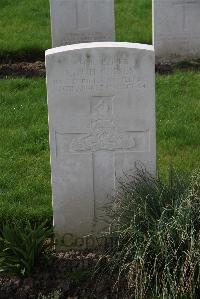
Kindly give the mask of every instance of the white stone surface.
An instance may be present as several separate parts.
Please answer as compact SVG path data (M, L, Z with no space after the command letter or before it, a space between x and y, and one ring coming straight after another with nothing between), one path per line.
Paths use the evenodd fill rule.
M115 41L115 28L114 5L114 0L50 0L51 20L52 42L53 47L55 47L72 44L91 42Z
M124 43L89 43L56 48L46 51L46 63L50 138L54 223L56 232L61 235L68 233L79 236L91 233L97 233L106 224L99 218L104 217L103 206L108 203L117 183L117 178L122 177L124 172L134 172L137 163L142 162L149 171L154 173L156 165L155 108L155 82L154 74L155 64L153 46Z
M155 49L156 61L178 61L186 59L196 58L200 58L200 0L153 0L154 4L154 45Z

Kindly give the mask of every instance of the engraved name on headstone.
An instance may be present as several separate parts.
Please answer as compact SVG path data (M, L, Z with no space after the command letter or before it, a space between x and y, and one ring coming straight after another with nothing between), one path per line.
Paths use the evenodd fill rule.
M109 201L116 187L117 179L123 176L124 172L134 173L136 165L141 162L151 173L155 173L155 94L154 71L154 52L152 46L126 43L106 43L99 43L83 44L57 48L46 51L46 61L50 140L52 179L54 222L57 235L71 234L79 237L91 233L98 233L105 225L105 218L103 208Z
M153 0L154 4L154 43L156 58L156 62L163 61L178 61L186 59L200 58L200 13L200 0Z
M114 6L114 0L50 0L51 16L52 46L56 47L64 45L100 41L115 41L115 29Z

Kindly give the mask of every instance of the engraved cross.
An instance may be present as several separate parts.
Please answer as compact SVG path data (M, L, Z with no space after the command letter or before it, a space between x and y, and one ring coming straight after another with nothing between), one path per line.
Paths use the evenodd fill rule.
M97 218L97 207L101 201L101 197L104 198L111 192L110 188L111 184L115 189L116 171L116 154L126 154L137 151L146 151L148 144L147 131L124 131L122 132L116 127L114 119L114 102L115 96L108 96L93 96L90 100L89 129L88 133L67 133L63 134L55 133L61 136L63 141L63 138L69 141L65 142L64 151L69 154L82 153L91 153L92 157L93 181L93 192L94 214L94 226ZM102 185L104 189L102 191L100 182L103 182ZM107 183L107 187L103 186Z

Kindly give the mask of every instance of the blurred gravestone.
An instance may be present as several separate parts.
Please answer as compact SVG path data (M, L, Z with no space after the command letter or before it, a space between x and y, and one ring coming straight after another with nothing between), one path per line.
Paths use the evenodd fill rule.
M46 51L46 60L49 120L53 201L54 222L56 233L60 236L67 234L74 240L84 235L92 233L97 234L105 225L105 216L103 210L104 205L109 203L110 198L117 185L117 178L121 177L130 170L133 175L137 164L141 162L151 173L155 173L156 162L155 135L155 89L154 74L155 64L153 46L124 43L105 42L107 43L93 43L74 45L52 49Z
M157 62L161 61L178 61L187 59L200 58L200 0L154 0L154 43L156 59Z
M115 41L115 31L114 8L114 0L50 0L51 12L52 43L53 47L71 44L91 42L99 41Z

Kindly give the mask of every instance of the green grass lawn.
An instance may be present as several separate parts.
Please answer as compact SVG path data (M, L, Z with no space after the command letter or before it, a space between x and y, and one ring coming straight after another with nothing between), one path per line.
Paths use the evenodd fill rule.
M141 43L152 44L152 0L115 0L115 7L116 29L116 37L117 41L123 41Z
M38 55L51 46L50 21L49 4L49 0L0 0L0 57L5 56L12 56L14 55L21 56L25 55L30 56ZM151 0L115 0L116 30L116 37L118 41L126 41L144 43L151 43Z
M15 217L21 219L21 218L36 219L48 217L51 215L51 204L50 171L48 141L48 133L47 112L45 83L44 79L15 79L13 80L0 80L0 108L1 112L0 117L0 154L0 217L1 221Z
M37 78L35 79L9 79L0 81L0 121L1 125L0 132L0 154L0 220L18 218L29 219L43 219L51 217L51 194L48 138L48 132L47 113L45 80ZM165 173L170 164L186 171L189 173L199 165L200 159L199 136L200 112L200 73L190 72L177 72L173 75L157 76L157 131L158 169L161 173Z
M184 72L178 71L174 74L165 76L157 76L157 87L156 91L157 95L157 147L158 151L157 160L158 168L161 172L165 171L169 165L175 166L189 173L194 169L199 167L200 163L200 140L199 136L200 126L200 72Z
M49 4L48 0L0 0L0 55L13 55L15 54L22 55L25 53L30 53L42 51L51 46L50 37Z

